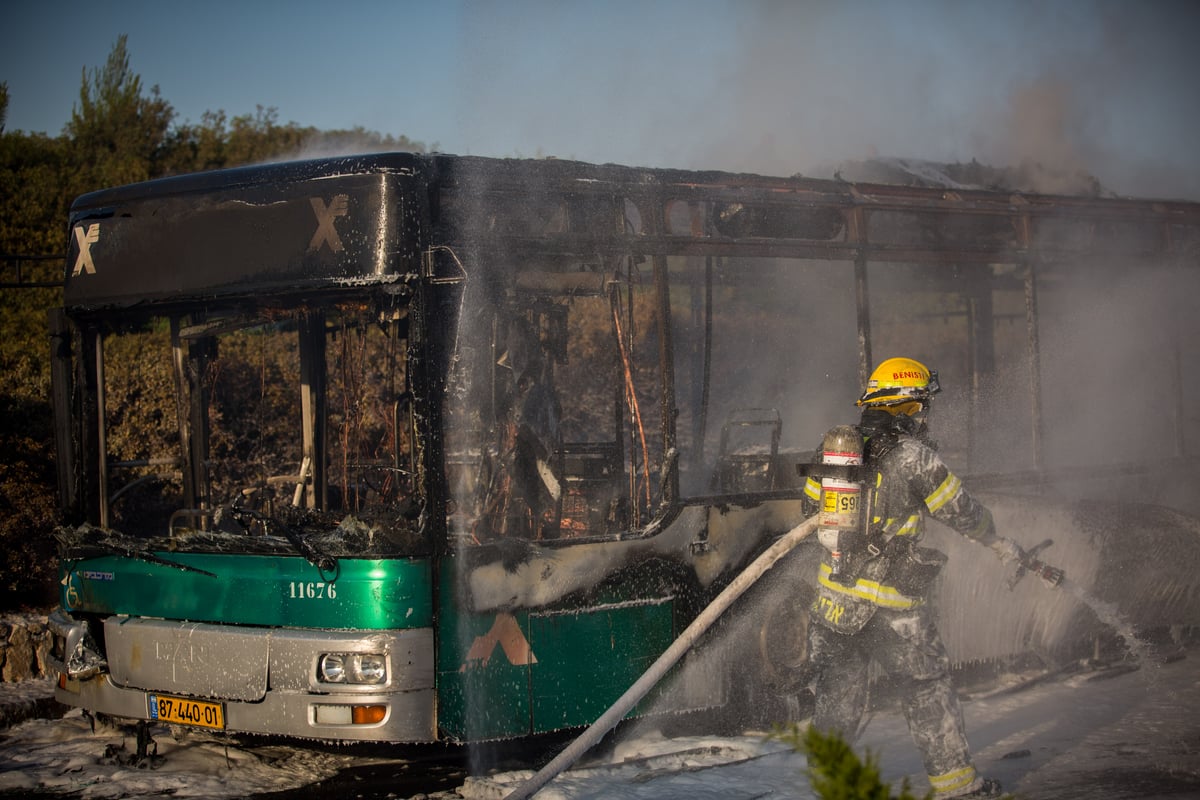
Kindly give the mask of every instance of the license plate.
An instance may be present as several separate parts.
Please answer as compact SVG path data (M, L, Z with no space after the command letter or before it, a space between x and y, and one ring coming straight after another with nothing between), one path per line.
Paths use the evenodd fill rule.
M148 695L149 715L151 719L166 723L187 725L215 729L224 729L225 725L223 704L195 700L173 696L152 694Z

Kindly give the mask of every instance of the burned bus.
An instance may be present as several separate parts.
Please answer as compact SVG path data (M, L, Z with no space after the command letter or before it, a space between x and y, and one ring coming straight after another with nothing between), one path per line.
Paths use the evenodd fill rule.
M51 615L60 702L121 720L341 742L473 741L519 737L585 725L597 717L756 554L801 520L801 466L827 428L854 420L853 403L874 360L907 354L938 367L947 390L936 424L947 462L981 489L999 492L998 519L1018 541L1041 535L1024 519L1050 492L1076 504L1130 485L1129 500L1174 514L1172 486L1187 486L1197 423L1184 404L1197 351L1185 299L1200 258L1200 211L1195 204L1038 195L526 160L393 153L274 164L167 178L83 195L72 206L63 306L49 314L60 492L61 606ZM632 713L719 706L748 692L795 691L818 544L802 545L747 602L760 603L699 680L672 680ZM980 641L968 608L995 605L1001 571L985 566L944 590L958 616L942 625L958 661L1060 642L1070 601L1031 590L1009 606L1009 626ZM1115 546L1060 504L1063 567L1089 581L1113 570Z

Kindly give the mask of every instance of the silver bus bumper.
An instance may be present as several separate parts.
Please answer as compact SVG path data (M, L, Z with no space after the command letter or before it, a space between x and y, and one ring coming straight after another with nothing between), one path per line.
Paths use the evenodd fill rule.
M60 673L55 694L57 701L92 712L132 720L151 720L151 695L164 695L217 703L223 708L224 730L334 741L426 742L436 740L436 714L432 628L360 632L258 628L168 621L115 616L104 621L105 654L83 653L90 643L84 623L57 609L50 617L50 628L59 641L50 665ZM372 685L329 684L319 681L317 665L322 653L383 653L388 663L385 682ZM351 722L351 708L383 706L381 719L368 722Z

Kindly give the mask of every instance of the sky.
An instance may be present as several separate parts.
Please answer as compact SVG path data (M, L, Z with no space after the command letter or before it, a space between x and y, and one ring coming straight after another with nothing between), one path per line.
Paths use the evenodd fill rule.
M107 4L0 0L0 78L10 89L7 130L60 134L78 100L84 71L102 66L118 36L126 34L132 70L174 107L177 123L199 123L206 110L252 116L259 107L276 109L277 120L327 130L357 127L411 139L443 152L506 157L553 157L636 165L828 176L837 163L877 156L1014 165L1029 161L1088 172L1118 194L1200 200L1200 46L1200 3L1195 0L484 0L405 1L213 0L202 2L119 0Z

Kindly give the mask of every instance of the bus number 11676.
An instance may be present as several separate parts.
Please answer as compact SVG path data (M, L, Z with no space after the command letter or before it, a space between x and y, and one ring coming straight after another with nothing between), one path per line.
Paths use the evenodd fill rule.
M322 582L294 582L289 582L289 598L300 600L310 599L314 600L335 599L336 593L335 584Z

